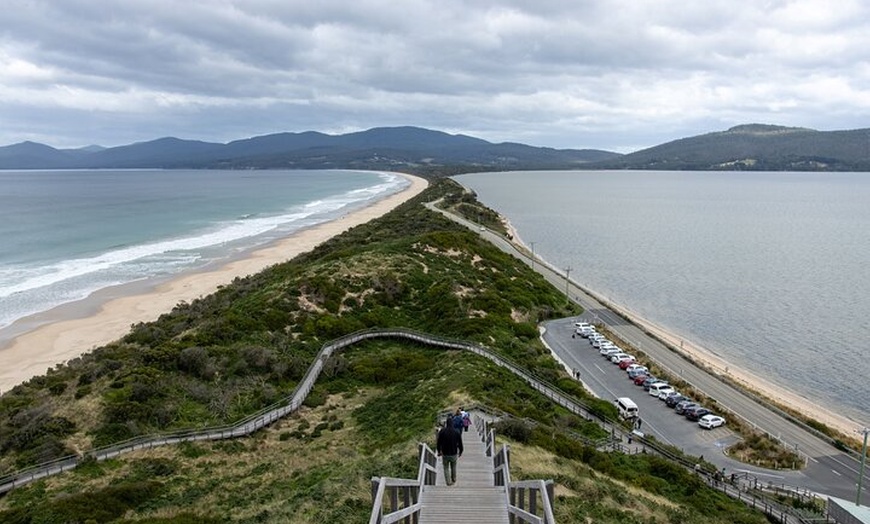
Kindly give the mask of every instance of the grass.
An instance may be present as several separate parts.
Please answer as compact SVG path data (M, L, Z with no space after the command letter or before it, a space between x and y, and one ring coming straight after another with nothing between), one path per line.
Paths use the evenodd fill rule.
M135 325L128 336L0 395L0 473L53 456L156 431L230 423L290 393L324 341L367 327L407 327L483 344L604 414L613 416L613 405L592 398L568 377L539 340L535 324L545 319L578 314L576 307L566 305L562 293L517 260L420 205L420 201L455 193L459 188L448 179L380 219L352 229L292 261L235 282L212 295L175 308L152 323ZM327 361L320 379L301 411L250 437L231 441L194 443L137 452L33 483L0 499L0 521L5 522L229 522L362 522L369 517L372 476L412 477L416 474L418 441L432 442L437 414L460 404L479 403L537 423L514 458L523 464L523 452L551 455L558 483L560 522L763 522L763 517L692 480L686 472L661 459L598 452L569 437L567 429L595 440L604 436L602 429L552 403L512 374L489 361L466 352L431 349L404 342L381 340L355 346ZM607 499L587 500L588 490L612 492ZM528 465L517 473L551 476ZM588 479L604 482L587 489ZM614 486L631 487L630 496Z
M12 492L0 502L0 521L11 522L14 515L25 515L23 522L38 522L48 514L76 523L87 508L57 502L85 495L94 500L115 500L117 488L148 487L140 496L128 499L122 511L96 518L95 522L110 522L120 514L130 522L184 522L183 518L198 522L362 522L369 516L371 500L370 479L374 476L415 477L418 441L433 443L437 413L461 404L499 400L504 409L527 414L544 426L540 445L512 443L513 478L554 478L557 482L557 514L559 522L674 522L731 522L735 515L745 518L743 504L724 499L719 518L692 506L679 490L662 489L662 474L675 486L682 485L678 470L657 470L641 457L622 456L604 461L611 454L599 453L577 446L561 456L551 438L561 430L551 424L562 413L526 385L503 380L504 389L479 388L480 378L493 371L485 359L459 352L423 349L399 343L378 342L358 347L346 353L348 370L323 380L319 385L326 392L324 404L305 409L252 437L224 442L198 443L137 452L106 462L93 464ZM352 369L372 366L370 357L402 354L429 364L386 381L378 373L359 376ZM385 372L395 364L389 358L377 358ZM700 486L705 501L717 495ZM760 514L745 522L764 522Z

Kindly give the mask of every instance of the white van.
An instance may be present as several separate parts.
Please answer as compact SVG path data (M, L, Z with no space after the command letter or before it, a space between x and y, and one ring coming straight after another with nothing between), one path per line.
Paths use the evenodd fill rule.
M629 397L620 397L614 401L620 416L624 419L638 418L638 406Z

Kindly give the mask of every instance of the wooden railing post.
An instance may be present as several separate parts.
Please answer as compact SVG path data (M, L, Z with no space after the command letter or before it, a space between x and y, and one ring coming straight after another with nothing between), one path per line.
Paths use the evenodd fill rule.
M372 497L373 505L377 504L378 500L377 495L378 495L379 487L381 480L379 477L371 477L371 483ZM374 521L379 524L381 520L380 518L382 514L382 508L375 507L373 509L373 513L377 512L377 519Z
M554 483L551 479L546 482L546 495L549 501L549 504L552 508L554 505Z

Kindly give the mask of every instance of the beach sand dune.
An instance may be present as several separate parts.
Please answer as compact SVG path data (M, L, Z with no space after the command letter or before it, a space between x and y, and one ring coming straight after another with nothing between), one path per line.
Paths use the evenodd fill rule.
M85 311L86 306L61 308L42 314L39 327L19 335L0 351L0 392L6 391L18 384L45 373L48 369L122 337L128 332L133 324L154 320L182 302L189 302L215 292L220 286L229 284L236 278L255 274L270 266L289 260L300 254L349 229L383 215L423 191L428 185L427 181L418 177L402 174L412 183L402 191L337 219L296 233L267 247L252 252L220 267L187 274L162 284L151 290L109 300L93 311Z

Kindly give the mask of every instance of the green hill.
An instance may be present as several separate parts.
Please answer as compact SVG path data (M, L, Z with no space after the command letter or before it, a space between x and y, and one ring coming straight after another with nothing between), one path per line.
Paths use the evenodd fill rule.
M175 308L154 322L135 326L127 336L0 396L0 475L40 462L140 435L229 424L291 393L323 342L363 328L401 326L480 343L605 414L612 414L613 405L587 397L540 343L536 326L540 320L579 313L565 306L564 296L521 262L420 205L443 196L450 205L477 206L451 180L442 180L417 198L381 218L351 230L307 254L225 287L213 295ZM512 438L513 478L553 478L556 482L556 522L763 523L765 517L709 488L695 475L661 457L602 452L571 436L577 434L594 440L604 436L600 427L553 404L511 373L472 353L432 349L392 339L359 344L330 359L303 410L248 438L181 445L134 452L103 462L87 461L73 471L34 482L0 499L0 523L129 521L155 523L270 522L366 522L370 511L372 476L414 477L416 473L416 442L432 442L437 413L461 404L479 403L537 423L534 427L518 423L501 431Z
M727 130L677 140L584 167L615 169L700 170L815 171L870 171L870 129L822 132L811 129L768 125L752 124L738 126Z

